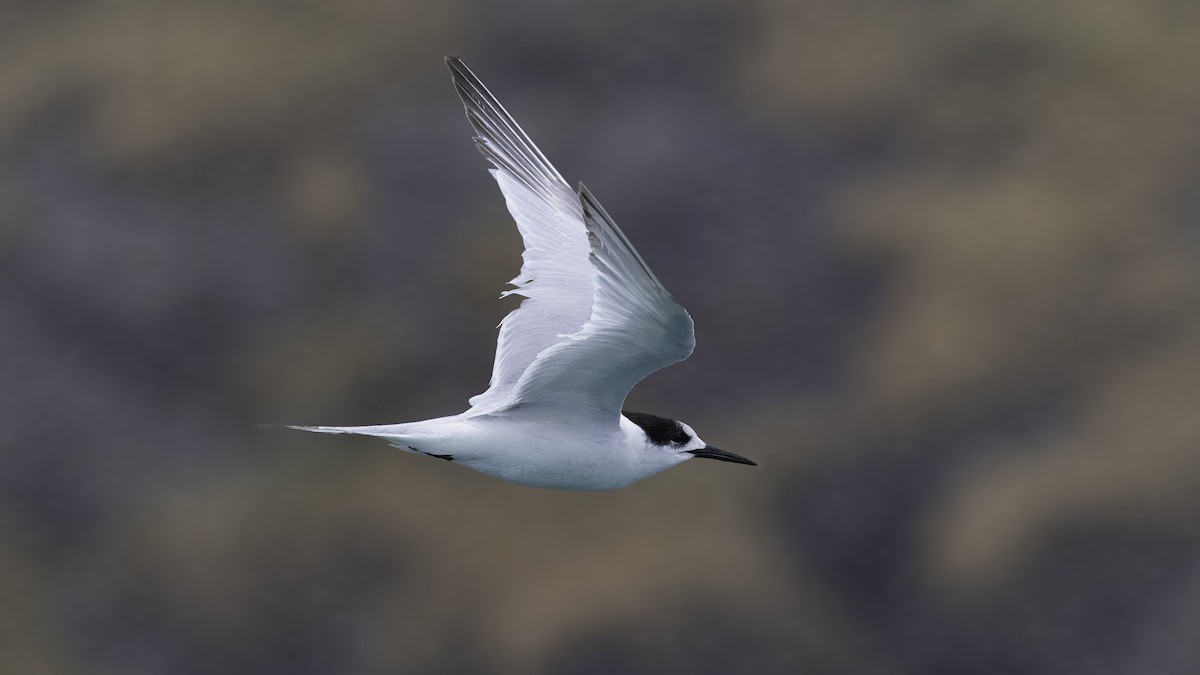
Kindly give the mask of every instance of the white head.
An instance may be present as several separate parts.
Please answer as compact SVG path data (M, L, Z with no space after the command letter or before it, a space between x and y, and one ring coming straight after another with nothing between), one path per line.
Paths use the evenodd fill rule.
M755 462L730 452L708 445L702 441L690 426L682 422L644 413L622 411L623 417L637 429L632 431L638 434L644 441L644 465L656 472L695 457L705 458L756 466Z

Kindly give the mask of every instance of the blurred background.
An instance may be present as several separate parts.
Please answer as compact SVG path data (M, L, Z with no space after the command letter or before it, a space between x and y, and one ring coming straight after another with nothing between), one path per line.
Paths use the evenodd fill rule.
M1056 673L1200 673L1200 176L1200 4L1173 0L982 2L619 0L614 2L365 0L266 2L2 0L0 21L0 672L18 674L305 673ZM616 493L570 494L513 486L373 441L260 428L259 423L370 424L456 413L488 383L497 323L515 301L495 298L519 267L520 239L475 147L441 57L462 55L571 181L585 180L698 324L695 356L643 382L627 407L688 420L709 441L760 461L758 469L695 461Z

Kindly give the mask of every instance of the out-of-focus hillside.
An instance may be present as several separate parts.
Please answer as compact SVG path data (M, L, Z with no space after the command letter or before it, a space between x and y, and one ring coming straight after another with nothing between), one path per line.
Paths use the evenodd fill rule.
M1200 670L1200 417L1200 85L1200 5L1165 0L1017 3L612 2L164 2L52 3L6 0L0 13L0 673L997 673L1193 673ZM686 419L709 441L759 460L759 469L694 462L617 493L571 495L512 486L365 440L303 436L258 423L376 423L451 414L487 385L497 322L513 303L494 299L519 266L520 243L440 62L453 52L474 67L570 180L585 179L697 322L697 354L639 385L628 406Z

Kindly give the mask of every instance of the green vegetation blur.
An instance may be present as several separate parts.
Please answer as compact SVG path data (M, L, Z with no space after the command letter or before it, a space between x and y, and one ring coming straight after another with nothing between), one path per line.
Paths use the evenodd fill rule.
M1158 0L972 2L629 0L610 2L365 0L266 2L0 0L0 673L22 675L176 673L521 673L1186 674L1200 672L1200 83L1200 3ZM520 265L520 240L481 158L441 60L446 53L465 58L570 180L585 180L697 323L695 356L643 382L628 407L687 420L708 441L759 461L758 469L694 461L617 493L571 494L516 487L366 439L301 435L266 424L374 424L453 414L487 386L497 323L515 300L495 300Z

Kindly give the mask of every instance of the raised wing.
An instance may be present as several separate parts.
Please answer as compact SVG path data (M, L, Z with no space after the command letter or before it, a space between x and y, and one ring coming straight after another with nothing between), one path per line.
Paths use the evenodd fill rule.
M596 274L591 316L582 329L540 354L522 376L512 393L513 402L526 406L562 407L616 417L628 393L637 382L657 370L685 359L692 353L695 343L693 322L687 312L675 302L625 236L582 183L579 192L590 244L590 259Z
M510 402L512 390L538 354L580 330L592 314L594 272L589 261L589 244L580 200L558 172L485 86L461 60L450 56L446 59L469 120L476 132L475 142L485 157L496 167L491 171L518 226L525 247L521 272L510 283L516 287L503 294L514 293L525 297L520 306L505 317L501 324L489 390L469 400L476 409L500 406Z

